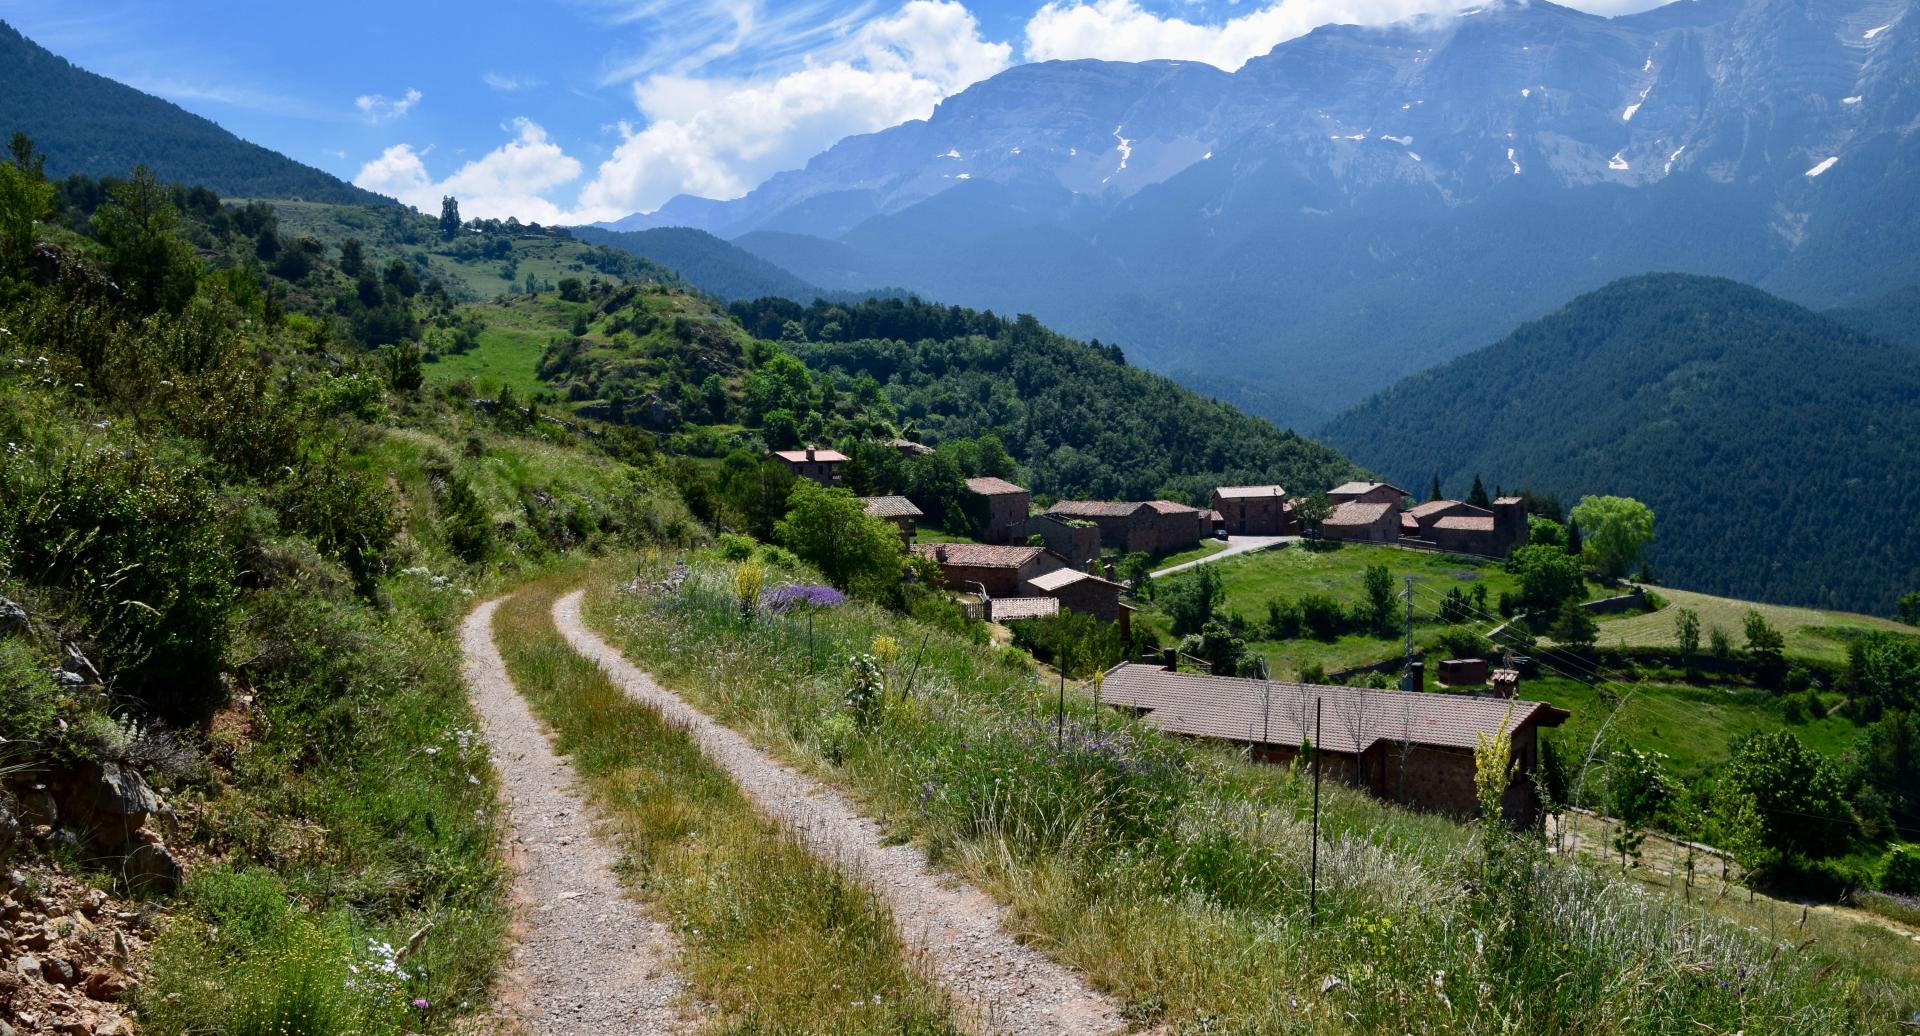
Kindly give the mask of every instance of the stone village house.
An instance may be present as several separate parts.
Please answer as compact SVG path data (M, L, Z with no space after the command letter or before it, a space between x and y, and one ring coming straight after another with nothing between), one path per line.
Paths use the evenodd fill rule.
M838 486L842 478L841 469L850 459L838 451L810 446L803 449L774 451L769 456L783 464L789 472L798 478L806 478L826 487Z

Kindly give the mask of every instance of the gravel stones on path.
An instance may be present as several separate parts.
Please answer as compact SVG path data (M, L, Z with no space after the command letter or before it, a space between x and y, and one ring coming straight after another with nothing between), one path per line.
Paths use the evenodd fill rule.
M1056 1036L1105 1036L1127 1030L1117 1002L1091 989L1080 975L1015 940L1002 924L1003 908L975 887L931 866L918 847L886 844L883 830L836 791L779 763L657 683L584 625L580 591L559 598L552 611L557 627L574 649L598 664L631 697L658 710L670 722L685 726L711 760L725 770L758 809L795 832L810 850L873 888L890 907L907 945L924 955L936 979L970 1011L973 1027L978 1031Z
M626 1034L664 1036L693 1029L677 1006L682 984L669 968L677 946L671 932L625 894L614 873L615 851L593 833L593 820L581 796L571 790L576 776L549 745L541 726L513 686L491 633L496 600L477 607L464 622L461 632L465 676L473 704L479 713L510 816L510 861L516 869L514 896L520 908L516 943L501 984L498 1012L527 1031L545 1034Z

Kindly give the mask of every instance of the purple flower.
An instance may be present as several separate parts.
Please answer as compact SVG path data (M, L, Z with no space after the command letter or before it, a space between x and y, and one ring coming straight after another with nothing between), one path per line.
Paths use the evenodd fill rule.
M829 586L809 585L791 585L769 589L762 592L760 602L763 610L773 614L781 614L801 608L834 607L844 603L847 599L843 593Z
M417 998L412 1001L412 1005L415 1009L423 1012L429 1009L430 1005L429 1001L423 998Z

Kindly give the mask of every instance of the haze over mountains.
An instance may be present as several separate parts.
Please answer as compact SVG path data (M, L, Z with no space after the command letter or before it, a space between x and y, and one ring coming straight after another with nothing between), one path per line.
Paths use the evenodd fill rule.
M842 290L896 284L950 302L1029 312L1069 331L1122 343L1136 360L1282 421L1309 427L1393 380L1485 343L1507 328L1618 277L1658 269L1728 275L1820 308L1861 303L1920 283L1915 179L1920 31L1907 0L1685 0L1633 16L1603 19L1549 3L1497 0L1458 16L1380 28L1326 26L1230 73L1192 62L1056 62L1016 67L946 100L930 118L848 140L732 202L684 198L613 227L695 226L727 238L813 284Z

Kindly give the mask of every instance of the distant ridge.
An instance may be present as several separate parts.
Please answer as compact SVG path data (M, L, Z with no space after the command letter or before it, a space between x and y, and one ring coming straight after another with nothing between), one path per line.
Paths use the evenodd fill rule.
M0 138L23 130L47 157L46 174L57 179L76 173L92 176L124 176L134 165L145 164L163 181L206 186L228 197L291 199L348 204L398 204L391 199L359 188L327 173L240 138L211 121L161 99L77 67L30 40L0 20Z
M612 247L671 268L698 288L724 301L765 297L782 297L804 303L831 294L762 258L702 230L680 227L659 228L635 231L618 231L596 226L571 227L573 234L582 241Z

